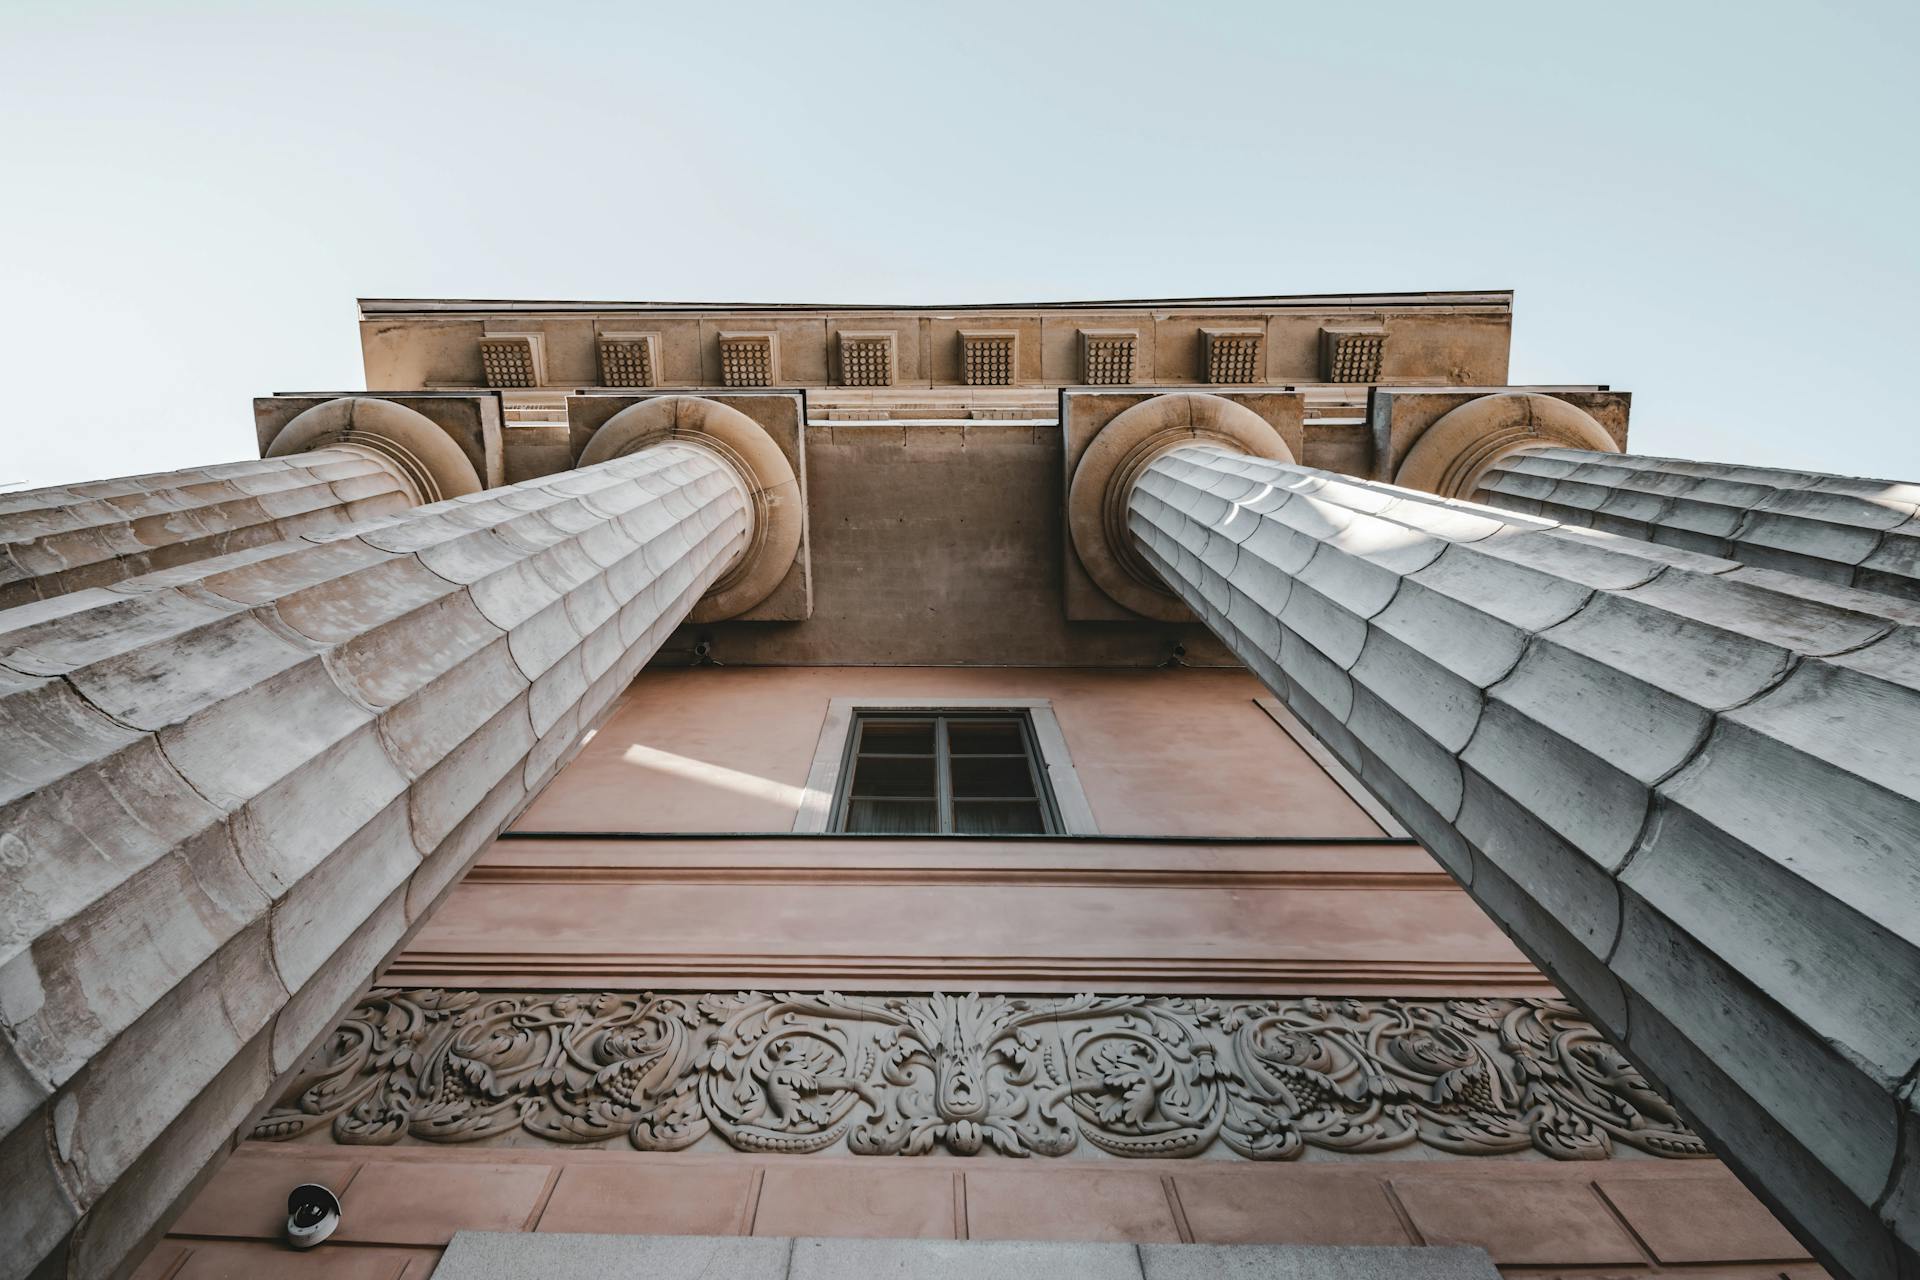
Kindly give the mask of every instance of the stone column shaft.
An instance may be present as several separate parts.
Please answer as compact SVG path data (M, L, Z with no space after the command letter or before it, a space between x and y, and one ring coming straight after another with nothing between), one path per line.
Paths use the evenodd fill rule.
M1129 528L1153 568L1443 862L1498 923L1647 1070L1760 1193L1843 1273L1874 1278L1915 1266L1920 1233L1920 851L1920 610L1894 599L1689 552L1202 446L1187 446L1155 459L1129 493Z
M1920 600L1920 484L1549 447L1517 453L1494 464L1480 479L1473 499L1496 507L1679 547L1747 564L1797 573L1830 583Z
M0 1276L20 1277L63 1249L72 1275L108 1275L132 1256L184 1191L493 835L560 765L676 624L744 551L753 535L750 495L731 466L708 449L668 442L613 461L0 613L0 867L0 1240Z
M419 501L395 467L360 450L335 448L296 455L0 494L0 609L289 538L341 528L353 522L406 509Z

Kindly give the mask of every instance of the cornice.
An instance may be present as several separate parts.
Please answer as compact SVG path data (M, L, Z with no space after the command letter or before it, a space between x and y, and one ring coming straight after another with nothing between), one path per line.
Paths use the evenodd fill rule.
M357 302L362 319L425 315L552 314L786 314L872 312L928 313L1093 312L1120 310L1183 311L1201 312L1231 309L1324 311L1329 308L1420 310L1491 307L1510 311L1514 295L1511 289L1501 290L1203 296L1189 297L963 303L882 303L631 301L419 298L359 298Z
M1024 991L1056 990L1071 986L1139 986L1166 993L1252 994L1282 990L1319 994L1545 994L1555 988L1525 961L1435 961L1357 957L1321 958L1244 956L1183 958L995 954L977 956L865 953L857 956L765 953L486 951L408 950L387 966L379 981L390 984L524 986L544 989L599 985L629 989L663 986L879 986L924 992L961 983Z

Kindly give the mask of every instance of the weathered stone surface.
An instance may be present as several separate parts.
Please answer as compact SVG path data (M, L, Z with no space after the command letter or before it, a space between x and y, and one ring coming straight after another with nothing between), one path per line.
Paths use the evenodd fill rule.
M397 468L359 450L327 449L290 456L0 494L0 609L7 608L304 535L322 535L367 519L404 510L416 502Z
M1156 459L1130 493L1130 524L1142 552L1166 581L1439 856L1495 918L1630 1052L1785 1217L1851 1276L1889 1275L1920 1246L1900 1137L1902 1094L1920 1068L1920 715L1920 610L1886 595L1829 587L1657 542L1634 540L1199 446Z
M1920 484L1552 447L1516 454L1494 464L1480 480L1474 499L1505 509L1689 549L1751 565L1805 575L1824 582L1920 600Z
M111 1270L172 1202L425 907L567 754L690 607L742 552L751 533L747 496L727 465L706 453L669 444L600 466L451 501L0 612L0 723L16 745L0 766L0 1031L4 1031L0 1160L10 1173L0 1237L31 1243L0 1258L0 1276L27 1275L80 1214L73 1255L89 1274Z

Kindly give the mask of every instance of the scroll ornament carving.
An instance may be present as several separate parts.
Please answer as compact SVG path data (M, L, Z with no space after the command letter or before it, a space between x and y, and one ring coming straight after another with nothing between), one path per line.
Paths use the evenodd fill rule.
M624 1139L639 1150L676 1151L710 1138L745 1152L805 1153L841 1147L856 1154L1067 1155L1081 1140L1115 1157L1196 1157L1218 1143L1249 1160L1296 1160L1310 1148L1355 1155L1422 1145L1459 1156L1536 1151L1557 1159L1606 1159L1620 1144L1663 1158L1710 1154L1667 1102L1571 1005L1546 999L1368 1000L1219 1000L1176 997L774 994L504 994L421 989L370 992L256 1127L255 1138L289 1140L328 1125L338 1143L476 1142L518 1130L552 1142L585 1143Z

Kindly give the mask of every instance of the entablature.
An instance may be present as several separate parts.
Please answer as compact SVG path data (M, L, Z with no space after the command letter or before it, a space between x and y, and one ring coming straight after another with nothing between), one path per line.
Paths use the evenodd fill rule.
M1506 381L1512 312L1510 291L1244 297L907 307L786 304L364 299L359 304L368 385L395 388L526 390L533 387L852 387L907 394L926 388L1237 385L1244 386L1498 384Z

